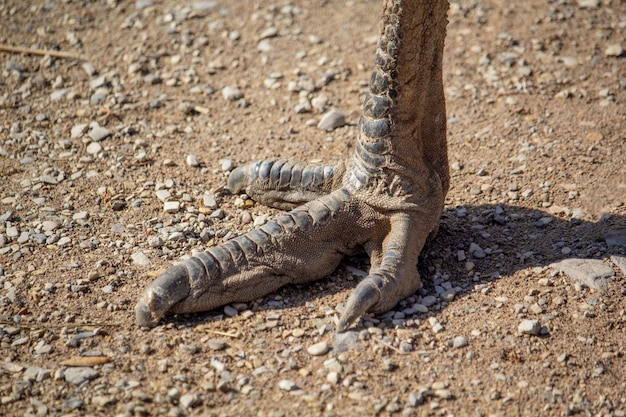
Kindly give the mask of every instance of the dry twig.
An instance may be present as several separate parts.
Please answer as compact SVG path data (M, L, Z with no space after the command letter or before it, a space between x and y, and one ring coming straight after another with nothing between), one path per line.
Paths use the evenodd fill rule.
M0 45L0 51L4 52L17 53L23 53L33 55L47 55L55 57L62 58L77 59L82 60L83 58L76 54L70 52L66 52L50 50L38 49L21 47L17 47L6 45Z
M0 320L0 325L11 326L21 328L39 329L42 328L61 328L65 327L70 328L76 328L91 327L95 328L102 327L118 327L122 324L114 323L65 323L61 324L49 323L16 323L16 322Z

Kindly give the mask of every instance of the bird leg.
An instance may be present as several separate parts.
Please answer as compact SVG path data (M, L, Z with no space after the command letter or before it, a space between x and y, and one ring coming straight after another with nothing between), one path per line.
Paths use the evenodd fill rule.
M437 227L449 185L446 136L446 120L441 69L448 3L444 0L386 0L374 69L370 82L370 91L365 98L354 155L350 161L336 166L307 166L278 161L258 161L234 170L229 179L229 188L234 192L244 191L258 201L276 207L293 209L258 228L194 256L164 273L149 285L136 307L136 319L140 326L155 326L166 313L188 313L208 310L233 302L247 302L264 296L287 284L301 284L325 277L337 267L343 256L365 251L371 258L371 270L350 296L339 320L338 331L344 331L360 316L368 312L381 313L393 308L399 301L415 292L422 285L416 265L426 239Z

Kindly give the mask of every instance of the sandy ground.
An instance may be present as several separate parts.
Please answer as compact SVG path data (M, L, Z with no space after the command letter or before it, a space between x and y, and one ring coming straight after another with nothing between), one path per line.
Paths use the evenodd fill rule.
M184 256L242 233L278 213L223 189L229 169L263 157L334 163L350 156L374 52L381 4L377 1L168 1L1 0L0 44L75 54L73 58L9 52L0 54L0 414L7 416L81 415L326 416L401 415L511 416L566 415L624 416L626 412L625 330L626 210L626 6L622 0L528 1L513 5L493 0L460 1L451 5L444 69L452 182L438 238L424 250L419 268L426 286L386 315L362 318L353 333L357 347L340 354L334 335L335 322L352 288L369 266L366 257L349 258L327 279L305 286L291 286L256 301L200 314L170 317L150 332L136 327L134 303L153 276ZM549 267L554 262L573 257L599 261L614 272L601 292ZM348 123L328 133L316 127L324 111L341 110ZM520 334L518 327L525 320L538 320L539 335ZM226 100L223 88L237 87L243 98ZM164 200L181 203L165 210Z

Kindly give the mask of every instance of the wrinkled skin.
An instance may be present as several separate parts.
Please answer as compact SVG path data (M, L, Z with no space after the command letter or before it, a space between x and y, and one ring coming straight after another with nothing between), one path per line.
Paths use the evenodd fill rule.
M339 321L338 332L345 331L357 318L366 313L384 313L422 286L416 265L427 237L436 231L449 184L446 138L446 120L441 68L446 25L447 1L386 0L375 64L359 125L359 134L352 159L337 166L308 166L278 161L258 161L233 170L228 185L232 192L245 192L261 203L292 210L259 228L199 254L165 272L149 285L136 307L137 323L142 326L155 326L166 313L184 313L205 311L233 302L245 302L259 298L286 284L300 284L319 279L331 273L344 256L364 251L370 256L371 268L349 298Z

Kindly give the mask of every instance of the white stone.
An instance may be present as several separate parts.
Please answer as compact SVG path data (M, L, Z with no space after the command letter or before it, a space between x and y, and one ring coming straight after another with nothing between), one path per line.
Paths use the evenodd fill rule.
M468 345L468 342L466 338L462 336L456 336L453 341L453 347L456 348L460 348L464 347Z
M182 408L186 409L195 407L199 405L200 404L200 400L199 399L196 395L192 394L186 394L180 397L179 404L180 404Z
M222 171L225 172L231 171L234 167L234 162L230 159L221 159L220 161L219 159L220 166Z
M600 0L578 0L577 2L580 8L596 8L599 6L600 2Z
M149 266L152 264L151 260L142 252L136 252L132 254L131 255L131 259L135 265L144 267Z
M622 55L624 51L623 47L619 44L613 44L608 46L605 50L605 55L608 56L618 57Z
M111 135L110 131L107 129L103 127L99 126L94 126L90 132L89 135L94 141L98 141L102 140Z
M278 30L274 27L269 27L263 31L259 37L259 39L265 39L277 36L278 34Z
M213 209L217 208L217 202L214 196L206 194L203 197L203 205L206 207Z
M201 164L200 163L198 159L197 156L193 155L187 155L186 160L187 165L191 166L192 167L197 167Z
M243 94L239 88L230 86L227 86L222 89L222 96L228 101L234 101L239 99L243 97Z
M537 335L538 335L541 329L541 325L539 321L537 320L524 320L519 324L518 328L518 332L522 334Z
M167 213L176 213L179 211L180 207L180 202L176 201L168 201L164 203L164 211Z
M257 46L257 50L261 52L268 52L272 50L273 49L271 44L269 41L265 40L261 40L258 44Z
M312 345L307 348L307 351L310 355L315 356L319 356L323 355L327 353L329 349L329 347L326 341L322 341L320 342Z
M70 137L73 138L77 138L82 137L82 135L86 132L88 128L88 124L77 124L72 127L70 131Z
M86 211L82 211L76 213L72 216L73 220L85 220L89 219L89 213Z
M164 189L159 189L161 190L157 190L156 193L157 198L163 202L165 202L170 198L171 194L169 191Z
M83 382L92 380L98 377L99 373L91 367L75 367L73 368L69 368L64 371L64 377L66 381L73 384L78 385L82 384Z
M292 381L290 380L284 379L279 382L279 389L287 391L291 391L297 389L297 388L296 384Z
M320 129L328 131L332 131L339 127L344 126L346 123L345 115L337 110L331 110L323 115L320 121L317 126Z
M53 91L50 95L50 99L51 101L55 101L59 100L67 95L71 90L72 89L66 88L65 89L61 89Z
M322 95L314 97L311 101L311 104L314 108L320 112L324 111L328 103L328 98L323 95Z
M101 151L102 153L102 145L101 145L97 142L92 142L88 145L87 146L87 153L90 155L98 155Z
M327 381L332 384L335 385L339 382L339 376L337 372L332 371L327 374Z
M43 231L52 231L58 228L60 224L59 223L55 221L48 220L43 222L42 222L41 226L42 226Z

